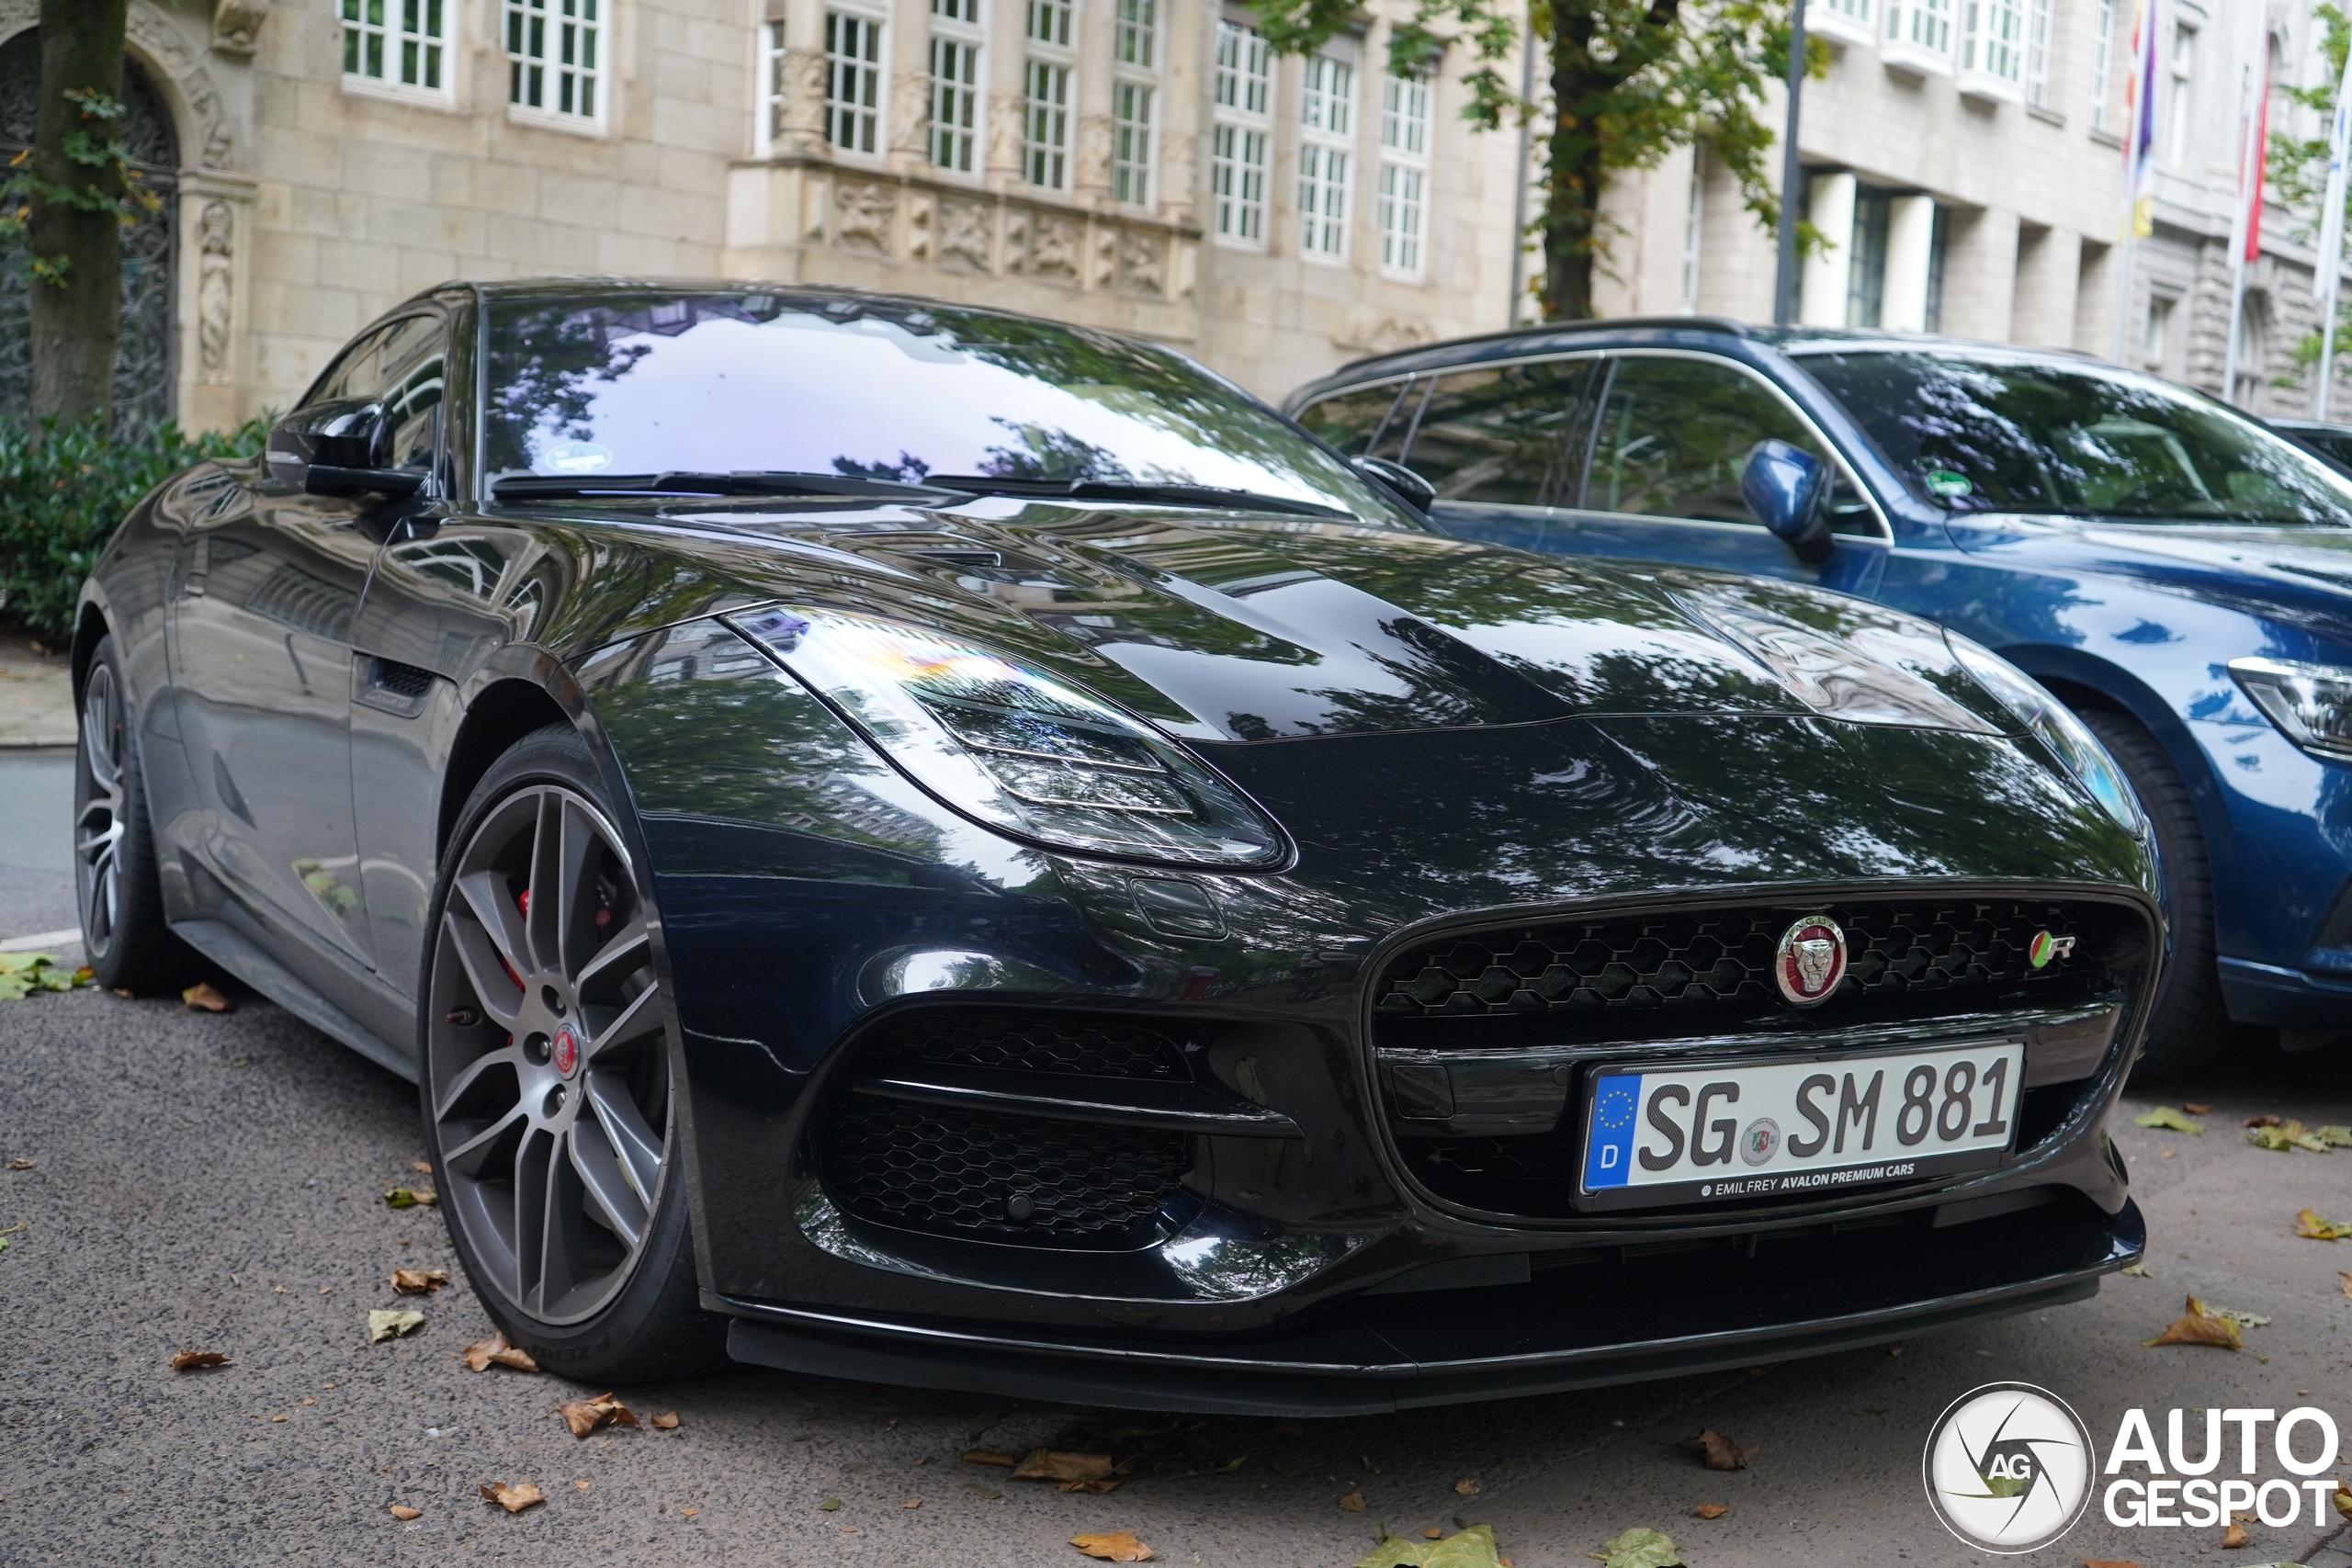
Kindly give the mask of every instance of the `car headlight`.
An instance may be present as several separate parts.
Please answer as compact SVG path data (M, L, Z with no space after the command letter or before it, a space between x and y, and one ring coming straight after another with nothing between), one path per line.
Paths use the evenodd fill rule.
M2247 694L2279 730L2303 750L2328 760L2352 760L2352 670L2255 657L2231 660L2227 668Z
M2084 723L2042 686L1987 648L1948 629L1944 636L1955 657L1973 678L2061 760L2069 773L2110 817L2136 837L2144 839L2149 829L2132 787L2109 752Z
M1262 867L1284 861L1289 852L1281 831L1237 789L1170 740L1097 697L1007 655L927 628L837 611L798 607L725 617L841 715L900 771L948 806L997 831L1059 849L1102 855L1204 866Z

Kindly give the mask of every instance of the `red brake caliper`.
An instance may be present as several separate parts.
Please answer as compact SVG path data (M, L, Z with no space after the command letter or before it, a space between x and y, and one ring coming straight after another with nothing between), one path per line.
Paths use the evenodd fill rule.
M526 988L522 979L502 953L499 958L502 968L519 991ZM527 887L520 892L517 900L520 910L526 922L529 917L530 891Z

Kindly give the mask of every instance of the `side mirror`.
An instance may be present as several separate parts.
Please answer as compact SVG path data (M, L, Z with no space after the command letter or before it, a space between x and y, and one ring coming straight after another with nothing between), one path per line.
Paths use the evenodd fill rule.
M1758 442L1745 460L1740 478L1740 494L1750 510L1770 531L1783 540L1799 558L1810 563L1824 560L1832 553L1832 520L1826 505L1831 472L1822 461L1792 444L1776 438Z
M390 422L383 404L368 398L327 401L296 412L272 430L267 444L267 462L273 477L318 495L407 497L421 489L426 476L423 470L390 467Z
M1351 465L1357 473L1395 492L1425 515L1438 497L1435 487L1426 479L1401 464L1379 457L1359 457L1351 460Z

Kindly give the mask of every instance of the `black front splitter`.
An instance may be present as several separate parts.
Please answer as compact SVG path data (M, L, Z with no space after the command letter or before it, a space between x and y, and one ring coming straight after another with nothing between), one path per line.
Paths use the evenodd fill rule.
M1939 1230L1923 1227L1773 1257L1736 1259L1721 1253L1647 1264L1611 1261L1488 1289L1357 1297L1284 1334L1243 1342L1090 1337L1025 1329L867 1319L842 1312L720 1297L710 1303L733 1314L728 1349L739 1362L865 1382L985 1393L1045 1402L1208 1414L1337 1416L1556 1392L1718 1370L1856 1348L2092 1297L2101 1276L2132 1264L2145 1252L2145 1222L2132 1202L2109 1217L2070 1193L2069 1200L2022 1214Z

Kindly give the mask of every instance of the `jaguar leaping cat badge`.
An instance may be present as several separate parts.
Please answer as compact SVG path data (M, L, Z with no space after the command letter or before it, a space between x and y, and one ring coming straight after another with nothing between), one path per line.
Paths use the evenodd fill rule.
M1848 961L1846 941L1840 927L1826 915L1808 915L1792 923L1781 939L1773 973L1783 998L1799 1007L1812 1007L1826 999L1845 976Z

